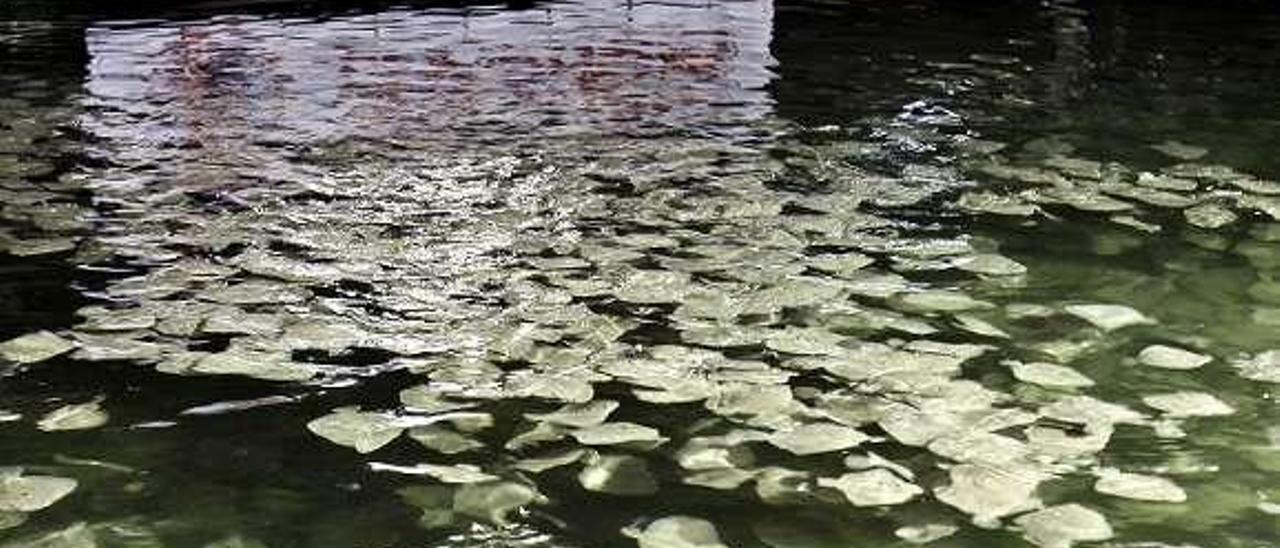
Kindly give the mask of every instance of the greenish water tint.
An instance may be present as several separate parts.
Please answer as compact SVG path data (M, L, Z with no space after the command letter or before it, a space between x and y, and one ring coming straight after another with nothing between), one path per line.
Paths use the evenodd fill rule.
M1125 3L650 3L590 1L497 7L292 8L268 4L167 9L126 4L93 10L21 2L0 26L1 332L0 547L390 547L445 546L694 547L978 546L1251 547L1280 545L1280 253L1280 190L1274 89L1280 16L1264 5L1144 7Z

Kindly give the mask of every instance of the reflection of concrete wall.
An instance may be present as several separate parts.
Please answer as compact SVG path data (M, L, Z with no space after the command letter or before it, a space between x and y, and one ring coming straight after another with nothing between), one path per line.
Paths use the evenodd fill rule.
M110 137L205 145L245 138L292 142L349 137L402 138L461 136L467 133L522 132L557 125L583 126L606 131L756 119L771 109L764 87L771 77L769 50L773 5L768 1L629 3L624 0L586 0L521 11L400 10L320 20L229 17L154 25L101 24L88 30L90 102L136 115L89 120L93 130Z

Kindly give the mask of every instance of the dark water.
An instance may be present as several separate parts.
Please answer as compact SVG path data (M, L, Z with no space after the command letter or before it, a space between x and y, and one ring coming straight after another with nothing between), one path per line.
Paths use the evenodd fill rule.
M932 546L1280 547L1280 357L1280 204L1279 11L1265 3L640 2L584 0L504 5L287 3L93 6L19 1L0 16L0 330L6 339L47 329L73 344L48 359L8 364L0 385L0 465L77 481L76 490L41 509L13 510L13 480L0 486L1 546L342 547L477 546L907 546L918 531L940 532ZM48 412L93 401L107 421L46 432ZM538 417L566 405L573 411L607 408L617 431ZM708 521L720 540L661 534L673 515ZM359 407L365 453L325 430ZM1113 326L1071 306L1118 304L1141 319ZM1152 345L1182 349L1206 363L1151 366ZM1020 365L1049 362L1077 375L1039 379ZM1120 471L1143 478L1119 497L1107 483ZM528 459L569 454L561 466L537 471ZM422 463L489 477L455 481Z

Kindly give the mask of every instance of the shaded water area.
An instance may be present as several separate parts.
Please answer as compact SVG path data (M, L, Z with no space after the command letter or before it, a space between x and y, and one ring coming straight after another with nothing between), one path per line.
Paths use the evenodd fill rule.
M0 351L0 547L755 547L940 546L1280 547L1280 169L1279 12L1263 3L1017 2L993 3L578 0L501 5L290 3L82 6L19 1L0 15Z

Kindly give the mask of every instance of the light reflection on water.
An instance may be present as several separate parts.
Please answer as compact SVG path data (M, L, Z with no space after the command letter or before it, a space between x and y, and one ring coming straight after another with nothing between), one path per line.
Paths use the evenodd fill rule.
M629 2L616 0L551 3L528 10L396 10L320 20L232 17L154 25L106 22L86 30L90 61L87 88L94 113L87 124L104 137L165 147L235 148L246 140L296 144L354 139L405 139L429 135L442 143L465 138L486 140L559 131L652 132L724 128L728 132L770 113L771 101L764 87L773 78L769 47L773 4L756 0L725 2Z

